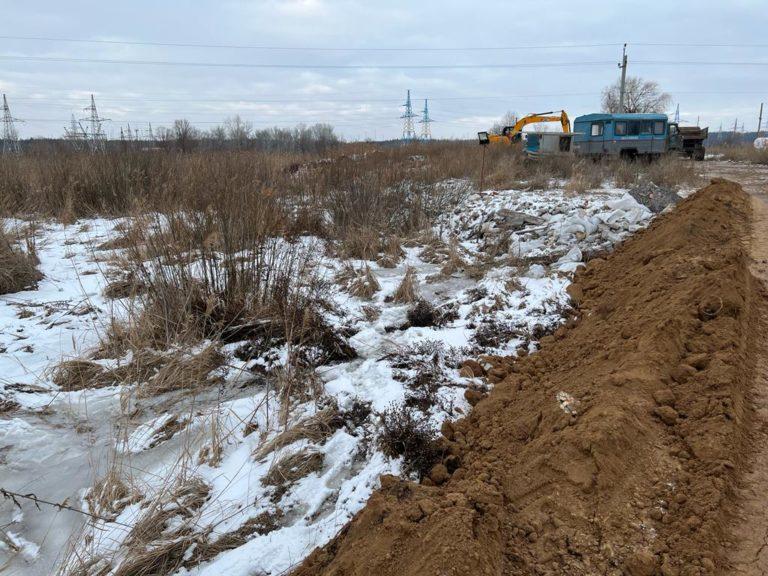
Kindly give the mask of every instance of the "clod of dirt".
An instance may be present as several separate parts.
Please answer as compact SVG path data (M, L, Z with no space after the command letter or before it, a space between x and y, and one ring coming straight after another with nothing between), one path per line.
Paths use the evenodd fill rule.
M654 415L656 415L661 421L670 426L676 424L678 420L678 414L676 410L670 406L666 405L657 407L653 411Z
M732 573L728 567L730 502L751 449L749 396L762 300L750 276L746 239L750 220L750 200L737 185L720 180L683 201L598 263L589 263L574 279L584 292L579 304L579 319L535 354L517 357L508 376L463 419L442 427L445 455L431 463L427 472L449 455L460 456L462 466L440 485L429 478L428 486L388 480L336 539L311 554L294 575L405 576L532 574L539 576L602 574L641 576ZM578 400L578 417L563 412L571 397ZM427 516L418 503L428 498L435 510ZM708 266L697 264L706 253Z
M675 401L675 397L673 392L669 389L661 389L653 392L653 396L654 400L658 405L663 406L674 406Z

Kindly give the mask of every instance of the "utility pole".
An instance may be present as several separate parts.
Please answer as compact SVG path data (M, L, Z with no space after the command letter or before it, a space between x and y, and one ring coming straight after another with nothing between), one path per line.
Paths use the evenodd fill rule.
M627 58L626 49L627 45L625 42L623 46L623 50L622 63L618 65L622 72L621 75L620 89L619 102L619 112L624 114L625 110L625 88L626 80Z
M698 128L700 125L700 115L697 115L697 124L696 124Z
M679 103L678 103L676 108L675 117L675 123L679 124L680 118L680 110Z
M3 93L3 116L2 121L3 125L2 134L2 154L13 153L19 154L20 148L18 140L18 133L15 127L15 122L20 121L12 116L8 105L6 95Z
M759 138L761 137L762 122L763 112L763 103L761 103L760 106L759 118L758 122L757 133L756 137Z
M402 140L406 141L412 141L416 137L413 119L417 116L413 111L410 95L410 89L407 92L407 99L404 105L405 109L405 113L401 117L404 121Z
M422 126L422 131L421 138L424 140L429 140L432 138L430 124L434 121L429 117L428 105L428 101L429 100L425 99L424 104L424 108L422 112L422 118L419 122Z

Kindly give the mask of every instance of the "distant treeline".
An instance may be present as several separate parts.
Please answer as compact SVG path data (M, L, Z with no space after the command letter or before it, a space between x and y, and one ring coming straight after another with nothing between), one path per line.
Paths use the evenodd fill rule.
M160 127L139 136L127 133L120 138L104 139L98 144L108 151L131 150L170 150L182 152L190 152L196 150L253 150L298 153L321 153L339 145L342 141L335 133L333 127L328 124L300 125L290 128L280 128L254 129L250 123L236 116L225 121L223 125L216 126L208 130L201 130L185 119L176 120L171 127ZM71 138L29 139L20 141L20 146L23 151L87 150L94 144L87 134Z
M710 146L717 145L732 145L736 146L746 144L751 145L757 137L757 132L734 132L730 131L714 132L710 131L707 139L706 144ZM767 132L763 131L761 135L765 136Z

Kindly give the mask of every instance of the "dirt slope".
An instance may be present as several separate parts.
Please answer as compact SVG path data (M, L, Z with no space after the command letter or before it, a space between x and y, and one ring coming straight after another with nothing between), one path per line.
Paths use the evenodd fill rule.
M385 476L381 490L332 543L314 552L296 572L297 576L326 575L611 574L682 576L728 573L729 524L736 483L750 455L750 392L760 293L748 270L749 199L737 185L718 179L603 260L595 260L578 276L573 295L579 302L579 319L543 341L540 353L510 363L508 377L463 420L443 429L450 452L449 469L461 464L440 487L418 485Z

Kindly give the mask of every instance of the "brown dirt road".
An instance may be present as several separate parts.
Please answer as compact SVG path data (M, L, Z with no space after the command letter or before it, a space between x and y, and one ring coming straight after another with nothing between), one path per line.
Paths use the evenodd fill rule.
M564 575L695 576L717 574L761 574L768 555L768 388L764 344L766 291L759 278L768 278L767 208L732 183L719 180L691 197L604 259L595 259L577 277L571 293L578 305L578 318L542 341L542 349L535 355L501 363L508 376L465 419L444 427L448 479L439 486L419 485L384 476L381 489L333 542L313 553L295 575Z

